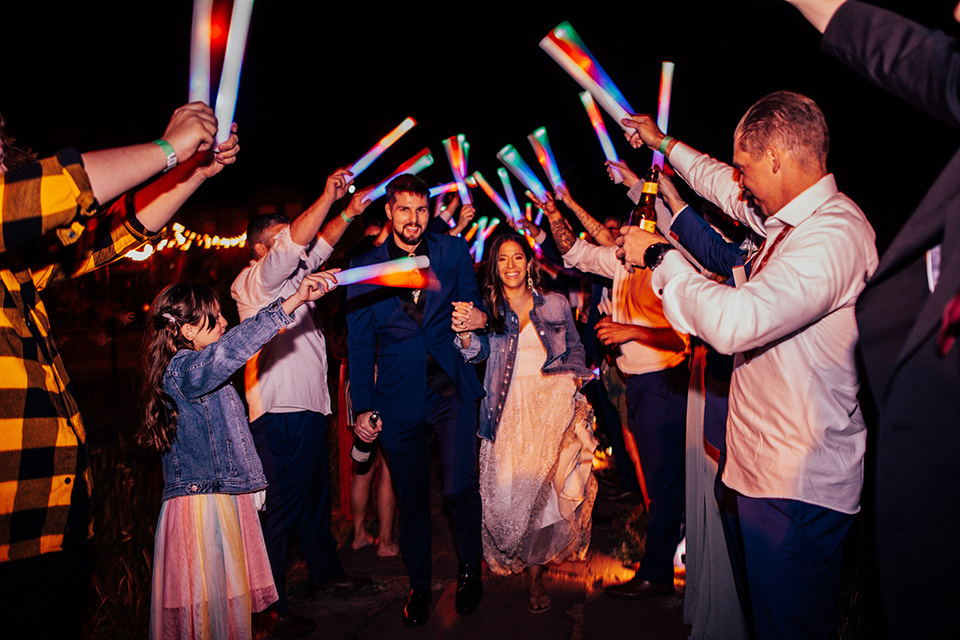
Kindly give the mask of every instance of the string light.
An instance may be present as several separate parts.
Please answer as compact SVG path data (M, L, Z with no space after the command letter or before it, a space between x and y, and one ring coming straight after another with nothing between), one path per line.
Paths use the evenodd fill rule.
M170 236L159 241L155 247L149 243L137 250L127 252L124 257L137 261L144 261L157 252L173 247L185 251L195 247L205 249L226 249L246 246L246 233L232 237L222 237L215 235L202 234L186 229L181 223L174 223L171 228L172 232Z

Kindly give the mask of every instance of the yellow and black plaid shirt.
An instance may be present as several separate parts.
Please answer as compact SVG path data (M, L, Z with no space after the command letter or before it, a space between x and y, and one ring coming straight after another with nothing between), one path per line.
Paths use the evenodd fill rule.
M67 150L41 162L13 169L0 177L0 278L3 298L0 319L0 561L20 559L60 550L71 507L71 494L79 473L89 493L92 483L86 460L84 428L69 380L51 334L48 317L37 291L54 282L87 273L154 239L134 217L132 197L123 198L102 215L95 216L98 208L78 152Z

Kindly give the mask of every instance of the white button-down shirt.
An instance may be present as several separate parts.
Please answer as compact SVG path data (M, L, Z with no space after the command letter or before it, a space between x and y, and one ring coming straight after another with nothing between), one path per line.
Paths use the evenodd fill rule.
M251 422L265 413L287 413L307 410L329 415L331 404L327 383L327 366L325 340L315 315L314 303L310 302L299 307L293 314L294 321L263 347L259 353L248 361L245 373L245 387ZM295 293L304 276L312 272L330 257L334 248L320 236L307 248L292 242L288 226L277 235L270 251L261 259L252 261L237 277L231 287L231 294L237 304L241 321L256 314L259 309L278 298L285 298Z
M775 248L764 267L739 289L723 285L699 275L676 251L666 255L652 277L652 287L662 295L666 316L677 330L697 335L723 354L736 354L727 421L727 460L723 483L746 496L794 499L846 513L858 512L862 484L866 431L857 400L858 384L853 353L858 336L854 313L854 301L877 266L874 231L856 204L837 190L833 174L828 174L769 218L762 217L742 197L733 168L679 143L670 153L670 162L696 191L769 240L753 262L759 265L786 224L794 228Z

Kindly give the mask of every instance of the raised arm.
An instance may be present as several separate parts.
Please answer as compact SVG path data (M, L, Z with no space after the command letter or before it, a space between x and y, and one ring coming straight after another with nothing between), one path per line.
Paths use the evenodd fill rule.
M586 231L602 246L615 246L615 239L613 235L604 225L594 218L584 209L579 204L574 201L565 185L561 185L557 190L557 194L567 207L571 209L583 226Z
M320 233L323 239L332 247L340 240L352 221L363 213L371 201L366 197L373 188L372 186L355 192L346 208L340 215L333 218L326 223Z
M347 169L338 169L328 176L324 190L320 197L290 224L290 237L294 244L305 246L311 243L316 237L333 203L347 193L350 173Z
M803 15L820 33L824 33L830 21L837 10L847 0L785 0L798 9Z

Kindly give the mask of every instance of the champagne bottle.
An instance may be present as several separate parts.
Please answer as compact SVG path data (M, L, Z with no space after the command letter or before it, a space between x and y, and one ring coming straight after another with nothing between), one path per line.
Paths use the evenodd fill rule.
M370 442L366 442L355 435L353 446L351 452L351 456L357 463L362 464L368 462L377 443L376 439ZM371 416L370 421L374 427L379 420L379 416L378 412L374 411Z
M653 165L646 174L641 196L638 203L631 213L629 220L629 226L639 226L644 230L652 233L656 232L657 217L655 206L658 190L659 166Z

